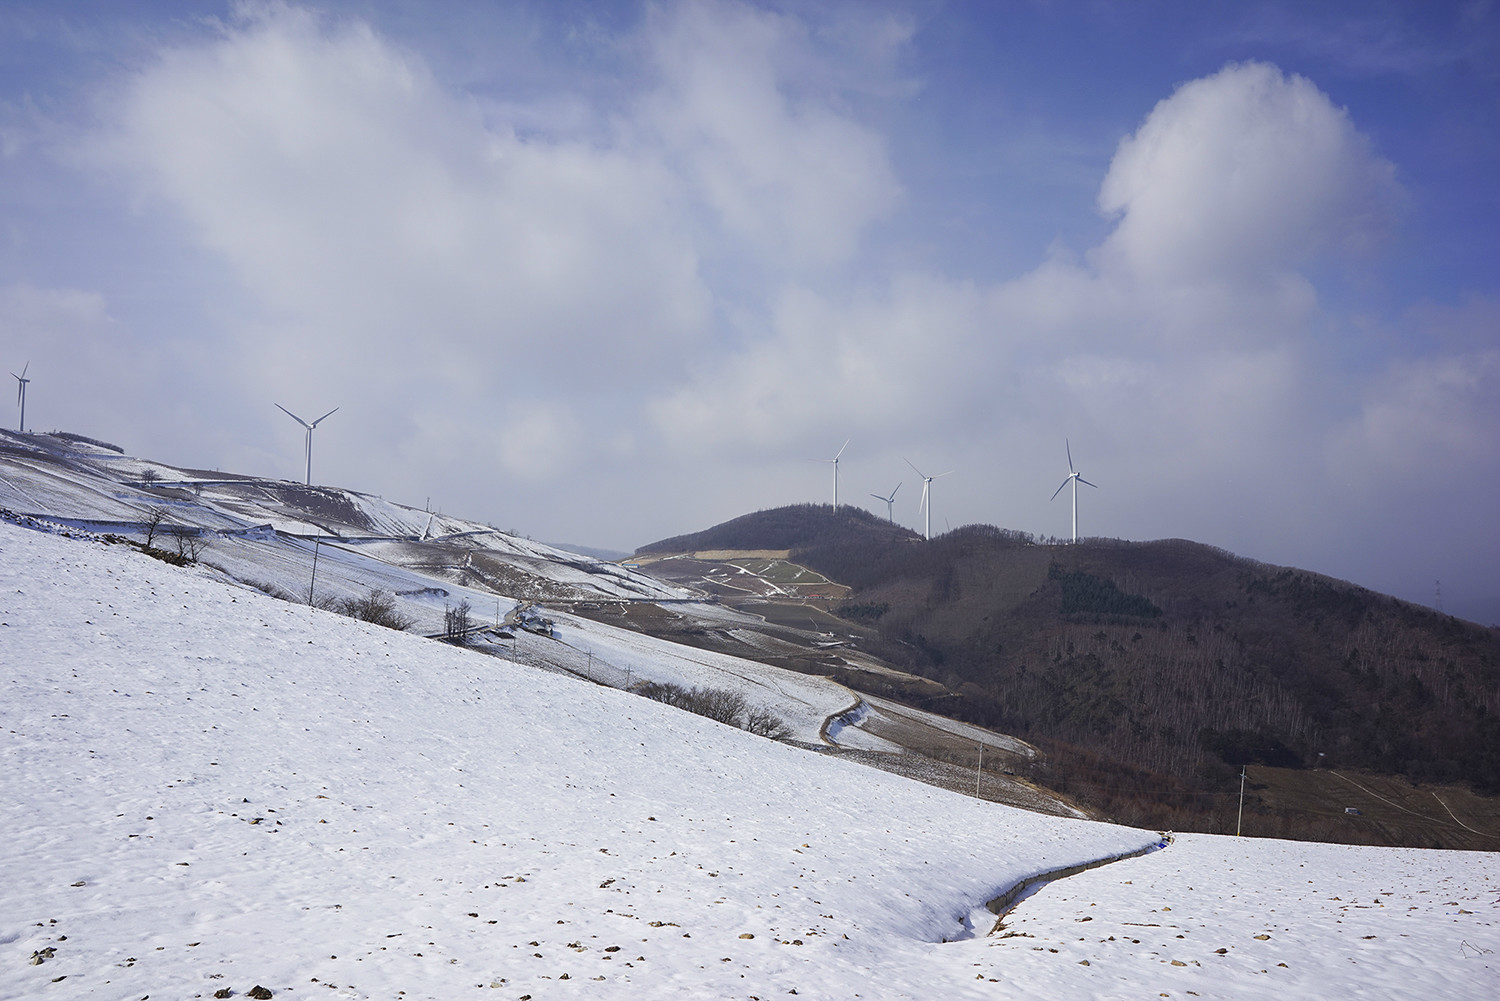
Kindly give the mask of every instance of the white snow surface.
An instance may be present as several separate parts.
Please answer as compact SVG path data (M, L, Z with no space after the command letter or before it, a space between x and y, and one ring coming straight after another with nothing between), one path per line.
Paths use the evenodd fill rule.
M462 546L424 559L461 560L466 547L529 576L559 599L648 600L683 601L693 594L613 563L569 553L462 519L409 507L375 496L341 488L241 477L207 479L205 474L114 453L50 435L20 434L0 431L0 509L143 538L143 525L154 510L166 511L167 524L199 529L211 536L208 560L217 552L246 578L283 586L277 575L296 565L297 536L338 539L347 552L362 545L370 555L414 558L409 545L415 541L461 540ZM232 545L236 537L251 537L267 546ZM306 587L307 574L299 573L288 591ZM391 574L378 568L366 573L374 580ZM147 472L157 477L151 484L141 480Z
M0 998L194 998L263 985L278 998L874 998L1405 997L1491 997L1496 984L1500 874L1495 855L1357 848L1199 836L1047 886L1018 906L999 935L988 936L982 902L1026 876L1152 845L1154 833L1039 815L982 802L753 736L631 695L354 621L225 583L212 570L172 568L127 548L0 526Z

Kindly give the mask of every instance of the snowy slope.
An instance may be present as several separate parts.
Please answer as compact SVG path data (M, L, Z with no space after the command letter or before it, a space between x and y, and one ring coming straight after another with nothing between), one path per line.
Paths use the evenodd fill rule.
M498 593L566 600L685 600L691 593L611 563L569 553L504 533L486 525L409 507L353 490L182 469L120 454L56 436L0 431L0 507L18 513L142 537L141 527L155 508L167 512L167 523L201 529L215 537L265 539L264 526L283 536L335 539L347 546L366 545L368 555L401 566L445 570L461 584L478 585L483 575L466 573L469 566L486 567L506 585ZM245 566L258 552L241 546L236 558L249 579L273 582L299 546L266 552L267 571ZM282 587L293 593L306 588L310 557L301 572L302 587Z
M697 997L931 998L1199 996L1203 997L1485 997L1496 982L1497 857L1197 837L1042 889L1008 918L1009 937L986 937L980 903L1024 876L1153 844L1152 833L1031 814L981 802L747 735L633 696L356 622L223 583L209 569L178 570L123 548L0 525L0 829L0 998L188 998L263 985L279 997L426 998Z

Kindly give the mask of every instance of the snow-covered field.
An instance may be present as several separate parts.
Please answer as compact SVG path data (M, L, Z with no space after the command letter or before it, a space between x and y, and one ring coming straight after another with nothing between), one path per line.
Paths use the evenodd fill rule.
M435 998L1117 998L1490 997L1500 981L1500 856L1197 837L1049 885L1022 903L990 937L983 902L1026 876L1155 844L1155 833L1031 814L961 796L752 736L627 694L266 597L202 569L175 569L129 549L0 526L0 998L194 998L264 986L276 997Z

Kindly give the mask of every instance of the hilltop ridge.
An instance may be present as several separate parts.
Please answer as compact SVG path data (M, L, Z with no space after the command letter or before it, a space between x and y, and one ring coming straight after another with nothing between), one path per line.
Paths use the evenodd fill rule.
M704 530L657 541L638 548L635 555L682 553L718 550L799 550L821 545L841 545L872 540L893 541L917 541L921 537L911 530L883 519L859 507L843 506L836 510L831 505L808 503L758 511L741 516Z

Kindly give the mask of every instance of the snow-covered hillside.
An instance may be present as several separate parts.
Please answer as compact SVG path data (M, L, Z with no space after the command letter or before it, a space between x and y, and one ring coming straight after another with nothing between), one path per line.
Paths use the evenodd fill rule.
M22 434L0 429L0 509L141 538L154 512L161 512L163 529L179 528L201 534L213 552L210 558L240 579L264 583L296 594L308 587L314 539L334 547L328 556L345 564L345 573L327 578L336 598L375 586L409 591L438 582L480 587L486 594L555 600L685 600L691 593L610 562L564 552L475 522L420 510L354 490L179 468L134 457L64 434ZM351 592L338 593L341 580Z
M123 548L0 524L0 913L0 998L243 996L258 984L277 997L430 998L847 998L1488 996L1500 971L1500 857L1197 837L1042 888L989 937L984 902L1026 876L1155 844L1155 833L1040 816L956 795L746 734L627 694L266 597L201 568L177 569Z
M560 606L610 607L622 617L627 607L651 605L658 619L682 622L685 632L729 637L737 652L788 657L807 648L761 632L762 618L698 599L699 594L619 565L558 550L478 523L406 507L357 491L188 469L124 455L117 447L64 434L22 434L0 430L0 508L22 516L148 541L153 512L162 515L153 544L173 548L174 531L194 532L202 564L273 595L330 608L383 591L420 634L441 634L449 610L467 601L475 624L498 624L520 599L551 602L546 613L559 627L544 641L521 632L498 651L534 666L567 672L619 688L646 681L734 691L751 707L772 712L789 727L794 740L824 744L824 723L855 705L857 694L824 676L803 674L728 653L703 650L558 610ZM989 796L1064 814L1074 811L1057 796L996 775ZM841 729L836 745L844 749L905 753L901 747L873 734L861 722ZM968 748L1008 749L1018 741L964 724L942 722L962 735Z

